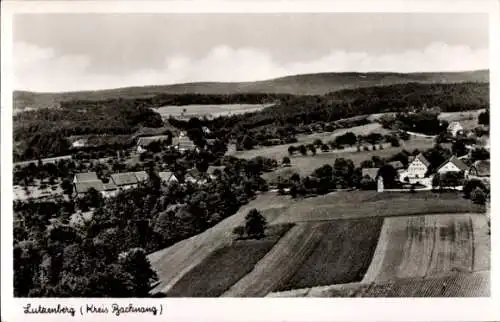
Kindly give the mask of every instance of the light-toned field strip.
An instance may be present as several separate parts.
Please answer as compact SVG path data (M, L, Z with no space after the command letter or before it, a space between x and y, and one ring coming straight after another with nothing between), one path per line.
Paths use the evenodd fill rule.
M385 218L379 241L369 268L363 279L362 283L370 283L376 281L385 281L400 278L438 276L452 272L469 272L489 269L489 239L487 235L486 218L484 214L443 214L441 215L429 215ZM481 240L476 240L476 236Z
M321 224L315 223L303 223L295 226L258 262L252 271L240 280L221 296L226 297L260 297L266 295L292 276L300 265L308 256L322 237L321 228Z
M371 283L358 283L342 284L301 289L271 293L266 297L283 297L287 298L294 297L486 297L490 296L490 270L470 273L450 273L444 276L423 278L417 277Z

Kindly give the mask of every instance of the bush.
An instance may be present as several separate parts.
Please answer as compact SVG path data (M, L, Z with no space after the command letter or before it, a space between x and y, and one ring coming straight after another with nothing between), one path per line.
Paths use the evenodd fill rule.
M477 187L472 191L471 195L471 199L475 204L484 205L486 202L486 195L483 190Z

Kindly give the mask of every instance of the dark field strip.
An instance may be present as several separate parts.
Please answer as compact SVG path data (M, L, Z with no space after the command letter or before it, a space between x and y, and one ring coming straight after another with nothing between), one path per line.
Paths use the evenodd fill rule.
M376 247L383 222L383 218L363 218L365 219L337 220L322 224L321 229L322 238L311 254L303 263L292 277L280 286L276 291L280 291L325 285L350 283L354 282L361 281L369 266Z
M244 240L236 241L231 245L215 251L200 264L195 267L180 279L166 294L169 297L218 297L225 291L253 269L255 265L277 242L293 225L280 225L269 228L267 237L261 240Z

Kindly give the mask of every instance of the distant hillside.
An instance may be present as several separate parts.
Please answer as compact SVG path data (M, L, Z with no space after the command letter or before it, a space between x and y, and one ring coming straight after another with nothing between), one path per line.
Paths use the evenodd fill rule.
M225 94L248 93L267 93L305 95L319 95L344 89L409 83L413 82L422 83L449 83L472 82L489 82L489 70L480 70L478 71L448 73L450 72L428 73L389 73L383 72L361 73L329 73L309 74L290 76L268 80L252 82L236 82L232 83L212 82L203 82L156 86L131 87L105 90L57 93L42 93L19 91L14 91L14 110L20 110L27 108L58 107L60 101L85 100L102 100L118 98L141 98L150 97L160 94Z

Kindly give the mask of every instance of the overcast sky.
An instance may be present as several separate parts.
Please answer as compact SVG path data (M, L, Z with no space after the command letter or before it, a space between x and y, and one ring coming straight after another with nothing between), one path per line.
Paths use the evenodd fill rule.
M301 14L57 14L30 14L16 15L14 19L14 88L38 91L71 91L145 85L154 85L201 81L251 81L304 73L351 71L388 71L403 72L426 71L456 71L488 68L488 16L484 14L405 14L355 13Z

